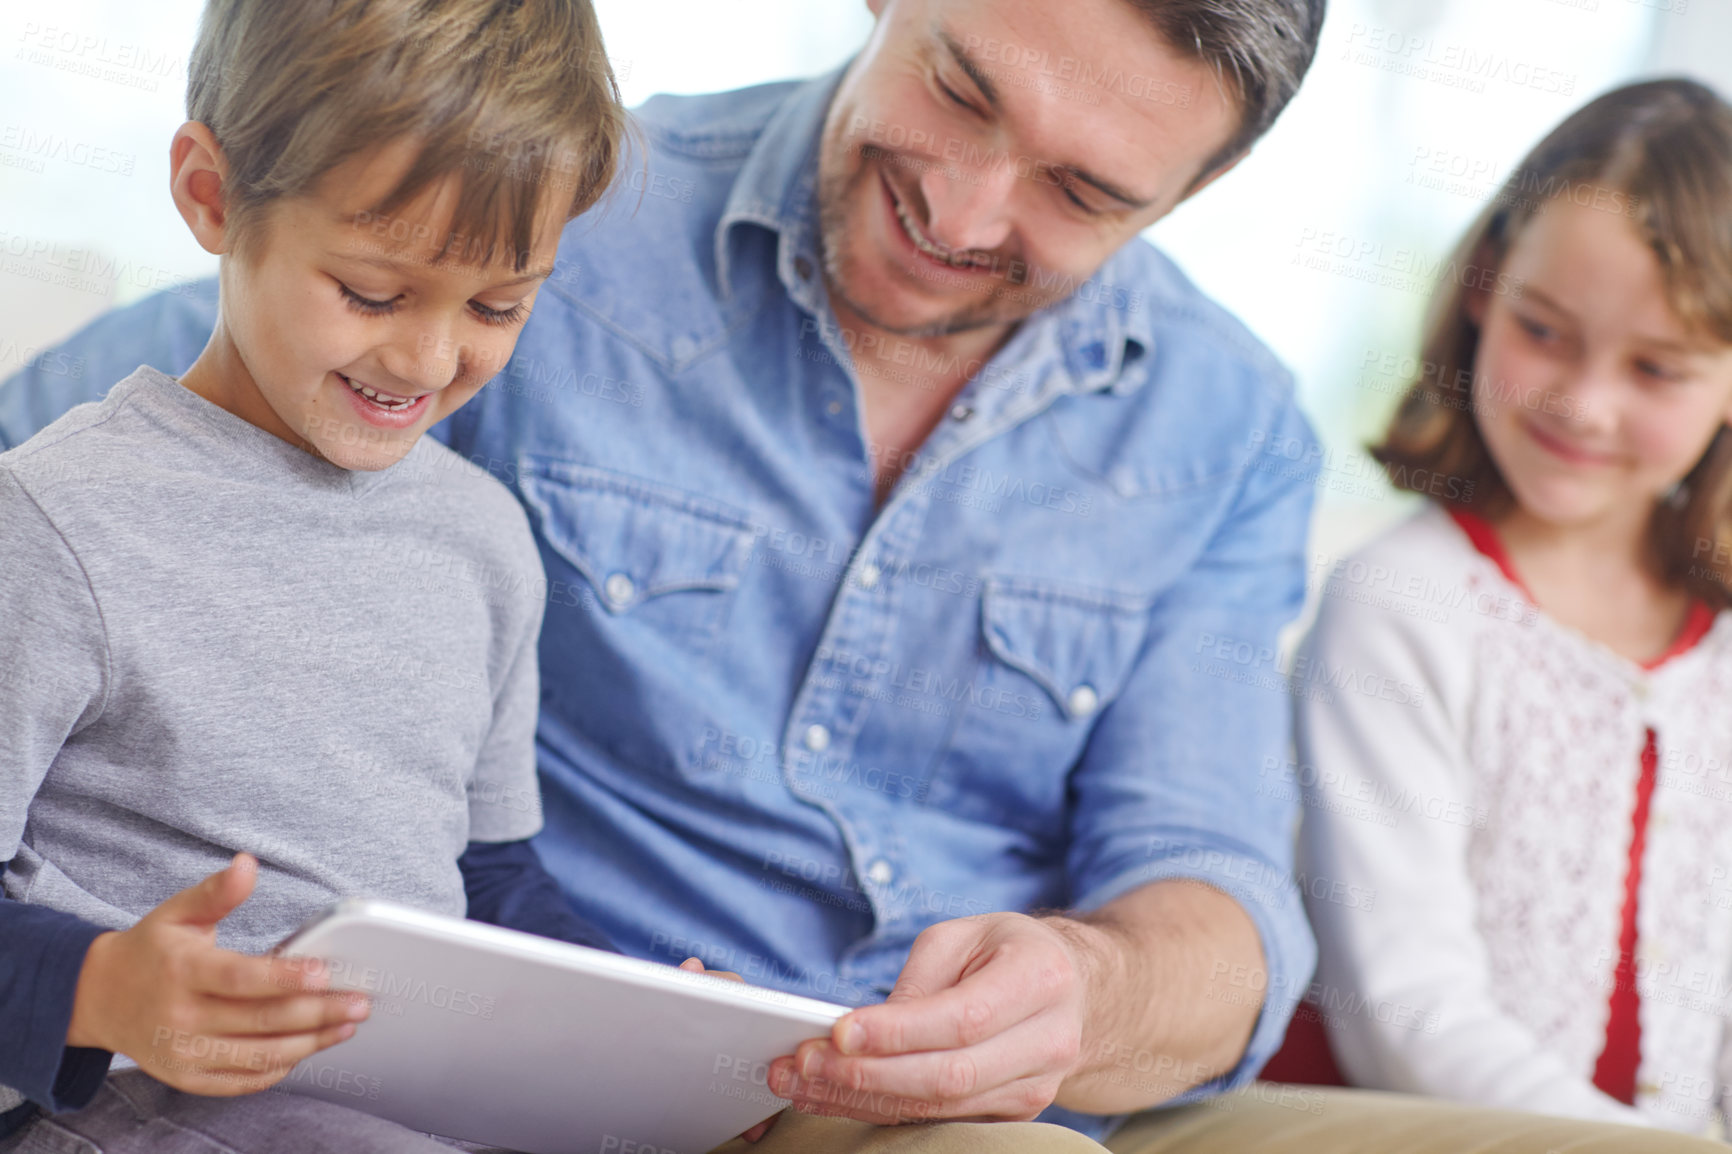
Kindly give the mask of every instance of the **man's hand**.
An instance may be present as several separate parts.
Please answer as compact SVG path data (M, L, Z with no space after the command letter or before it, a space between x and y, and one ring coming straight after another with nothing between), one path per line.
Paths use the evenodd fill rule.
M881 1124L934 1120L1028 1120L1052 1103L1082 1055L1092 979L1108 958L1108 947L1093 927L1061 918L1040 919L1004 912L943 922L922 931L887 1002L855 1010L838 1021L829 1038L804 1042L792 1058L778 1059L770 1071L770 1088L808 1112L843 1115Z
M886 1124L933 1120L1027 1120L1054 1104L1085 1113L1110 1114L1145 1109L1232 1069L1245 1051L1267 984L1259 935L1242 905L1221 891L1196 881L1173 879L1148 883L1081 917L1032 917L1004 912L938 923L921 933L887 1002L851 1011L837 1022L828 1038L803 1043L793 1056L772 1063L769 1088L805 1111Z
M104 1049L133 1058L149 1075L177 1089L208 1096L234 1096L263 1090L281 1080L301 1059L350 1037L369 1011L364 995L326 993L327 974L316 961L252 957L216 947L216 925L250 896L256 879L257 861L242 853L226 868L163 902L127 931L104 933L93 942L80 973L67 1045Z

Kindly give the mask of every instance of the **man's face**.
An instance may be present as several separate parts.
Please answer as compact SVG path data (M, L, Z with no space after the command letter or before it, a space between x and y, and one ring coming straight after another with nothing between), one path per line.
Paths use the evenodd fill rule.
M824 127L820 158L820 211L826 272L831 293L872 324L913 338L1014 322L1076 290L1110 255L1175 206L1238 126L1238 108L1208 65L1175 52L1128 0L870 0L878 19L873 35L837 91Z

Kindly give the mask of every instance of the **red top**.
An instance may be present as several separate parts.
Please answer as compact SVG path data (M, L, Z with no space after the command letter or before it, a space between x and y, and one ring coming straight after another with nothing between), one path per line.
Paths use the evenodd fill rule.
M1656 732L1650 726L1646 731L1632 819L1632 834L1623 895L1618 957L1610 999L1606 1043L1596 1065L1593 1082L1604 1093L1629 1105L1634 1103L1640 1054L1639 997L1636 986L1637 911L1648 818L1657 772L1658 757ZM1451 509L1450 514L1478 551L1493 561L1505 577L1537 605L1536 600L1517 574L1493 526L1472 513ZM1667 650L1652 660L1637 664L1649 671L1695 646L1711 627L1716 614L1705 602L1692 600L1684 626Z

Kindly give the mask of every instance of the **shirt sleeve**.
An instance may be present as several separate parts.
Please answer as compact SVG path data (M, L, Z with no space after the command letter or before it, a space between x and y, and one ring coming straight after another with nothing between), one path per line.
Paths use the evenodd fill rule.
M1393 699L1349 689L1299 698L1297 778L1307 794L1300 853L1310 914L1322 948L1317 995L1342 1072L1357 1086L1441 1097L1486 1106L1645 1126L1645 1119L1566 1068L1530 1029L1504 1012L1494 999L1487 949L1476 927L1476 902L1466 860L1477 812L1463 716L1470 650L1444 626L1341 598L1326 598L1300 659L1310 668L1351 671L1364 682L1407 687ZM1379 798L1410 799L1397 806L1380 804Z
M1241 1060L1231 1072L1174 1100L1181 1102L1249 1082L1278 1047L1314 964L1315 948L1291 874L1297 799L1261 788L1267 766L1284 761L1290 749L1291 711L1278 660L1278 634L1303 606L1306 538L1315 469L1251 452L1230 512L1194 567L1153 609L1147 639L1125 686L1102 714L1072 780L1071 845L1068 864L1076 907L1090 910L1150 881L1193 878L1223 891L1241 904L1259 932L1268 984L1245 994L1261 1000L1261 1014ZM1260 422L1270 444L1317 444L1289 392L1271 404ZM1244 663L1216 658L1220 652L1248 655Z
M177 378L191 365L210 338L217 315L217 278L211 277L167 288L128 306L100 315L54 348L33 355L25 366L0 384L0 451L19 445L76 405L100 400L111 386L145 363Z
M542 820L536 768L535 736L540 703L538 640L545 610L545 581L540 559L522 510L502 488L497 495L519 527L513 563L524 579L512 585L521 591L515 603L497 613L500 631L508 635L503 666L495 675L494 709L490 727L481 749L469 790L470 842L503 842L527 839L541 830Z
M469 919L571 943L617 952L617 947L599 930L577 914L528 841L496 843L471 843L458 863L464 879Z
M0 666L0 860L11 861L20 846L29 805L63 744L100 713L106 689L106 641L96 602L76 557L6 464L0 462L0 650L7 658ZM0 1038L0 1082L52 1111L79 1107L92 1098L109 1064L104 1051L69 1049L65 1043L78 978L89 943L103 930L62 912L0 899Z

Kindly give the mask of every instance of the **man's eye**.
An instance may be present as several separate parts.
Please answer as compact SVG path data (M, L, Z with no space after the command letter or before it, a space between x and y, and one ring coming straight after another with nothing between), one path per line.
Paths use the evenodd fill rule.
M375 316L386 315L394 311L398 298L381 301L358 294L348 286L339 282L339 288L344 299L352 308L364 315Z
M979 114L974 105L949 86L942 78L935 76L935 82L938 88L956 105L969 112Z

